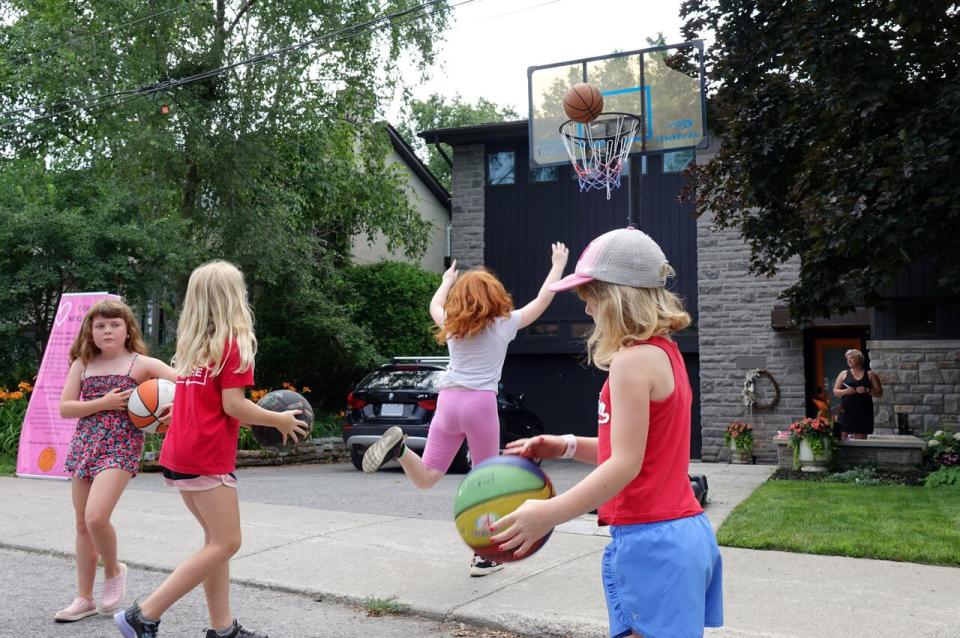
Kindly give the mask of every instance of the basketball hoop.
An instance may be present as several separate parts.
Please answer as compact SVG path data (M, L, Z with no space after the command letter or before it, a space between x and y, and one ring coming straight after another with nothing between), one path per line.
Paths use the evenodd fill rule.
M582 123L571 120L566 121L560 128L561 138L577 175L581 192L593 190L606 190L608 200L612 189L619 188L621 174L640 126L640 118L629 113L605 112L588 123Z

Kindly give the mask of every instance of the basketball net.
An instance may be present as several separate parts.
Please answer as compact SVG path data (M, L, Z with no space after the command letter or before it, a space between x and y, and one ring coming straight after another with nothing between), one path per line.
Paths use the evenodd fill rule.
M611 112L603 113L589 123L582 123L571 120L566 121L560 128L561 138L577 175L581 192L593 190L606 190L607 199L610 199L611 190L620 187L620 178L635 137L639 129L640 119L632 114Z

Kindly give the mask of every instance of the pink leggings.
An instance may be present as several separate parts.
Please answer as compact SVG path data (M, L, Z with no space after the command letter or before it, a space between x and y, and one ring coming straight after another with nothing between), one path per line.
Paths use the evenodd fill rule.
M446 473L466 437L474 465L499 453L500 433L496 396L495 392L464 389L442 389L438 395L436 412L429 427L427 441L422 460L427 468Z

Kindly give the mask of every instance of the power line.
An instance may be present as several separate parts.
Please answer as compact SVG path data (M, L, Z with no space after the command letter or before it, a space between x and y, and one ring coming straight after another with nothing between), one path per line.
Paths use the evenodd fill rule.
M402 25L419 18L448 8L453 9L478 0L465 0L433 10L422 15L412 15L434 5L444 3L446 0L430 0L414 7L399 11L335 30L315 38L283 47L223 66L178 79L165 81L154 84L135 87L97 96L67 100L52 104L47 109L61 106L76 105L71 108L36 116L20 122L8 122L0 125L0 130L30 123L98 105L115 98L131 95L140 96L150 95L214 77L240 67L259 63L329 40L335 41L374 31L379 24L389 22L393 24ZM20 113L36 109L30 107L0 113L0 115ZM397 21L402 17L407 17L402 21Z

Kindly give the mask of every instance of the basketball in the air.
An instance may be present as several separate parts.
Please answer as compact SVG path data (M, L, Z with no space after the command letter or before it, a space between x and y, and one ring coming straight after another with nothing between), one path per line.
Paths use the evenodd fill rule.
M569 88L565 94L563 101L564 112L572 120L582 123L587 123L593 120L603 112L604 101L602 96L596 87L588 83L578 83Z
M128 414L134 426L144 433L159 434L166 432L168 426L159 422L162 407L173 402L176 387L174 383L165 379L148 379L138 385L128 398L127 408Z
M455 524L460 535L469 547L477 554L494 561L505 562L519 560L535 553L549 538L550 532L537 541L528 553L519 558L514 556L515 549L500 551L497 546L490 542L490 524L511 513L529 499L548 499L556 494L549 478L535 463L518 456L497 456L477 464L462 480L455 498L454 509Z
M262 397L258 402L259 407L276 412L282 412L290 410L299 410L303 411L295 418L306 423L308 432L312 427L314 420L314 412L309 402L300 394L290 390L283 389L271 392ZM254 437L261 447L282 452L287 451L299 443L292 436L288 437L286 443L282 443L282 433L275 428L266 426L252 425L251 430Z

